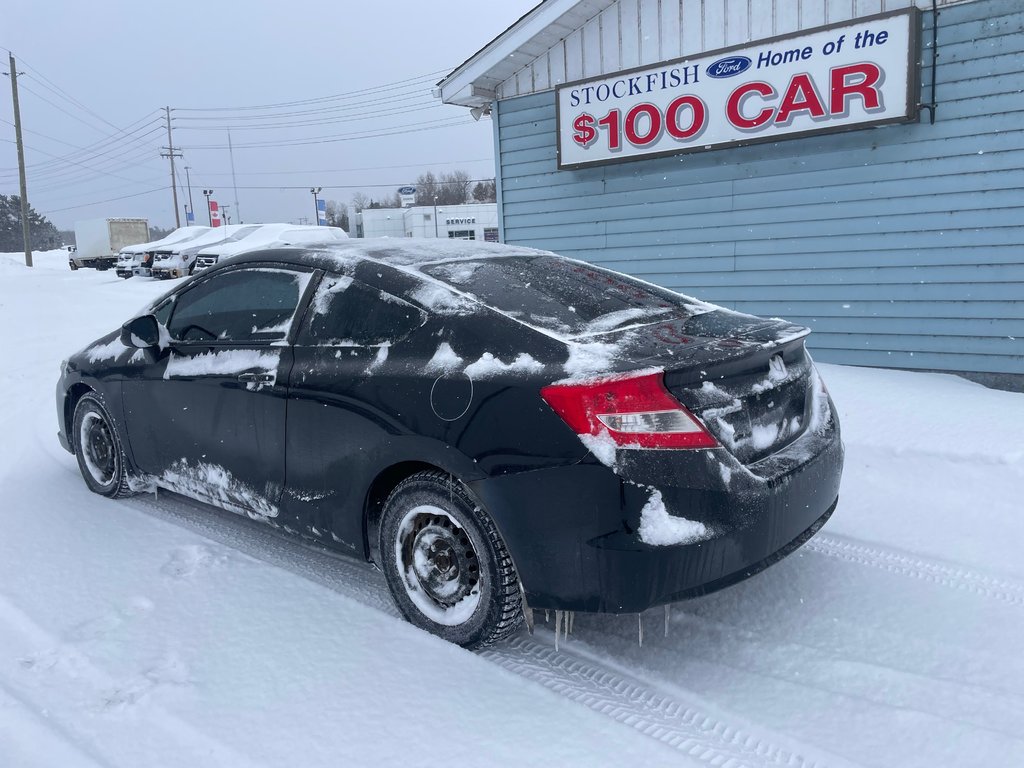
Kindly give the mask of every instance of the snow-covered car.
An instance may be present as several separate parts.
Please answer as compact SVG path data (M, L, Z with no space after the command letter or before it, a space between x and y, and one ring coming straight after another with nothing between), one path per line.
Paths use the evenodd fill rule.
M180 244L199 237L206 233L211 228L204 226L192 226L190 227L181 227L173 231L165 237L155 241L125 247L119 252L115 268L117 276L127 279L141 272L146 253L152 253L155 249L167 246Z
M184 277L192 274L196 265L196 256L205 247L215 244L234 242L241 240L260 229L261 225L257 224L248 225L232 225L210 228L203 235L185 242L167 245L153 250L153 259L151 270L152 277L162 279Z
M191 279L65 362L56 391L60 442L76 456L86 485L109 498L162 487L234 511L380 565L402 614L422 628L471 648L509 635L534 609L631 613L712 591L747 578L799 547L822 526L837 505L843 453L836 410L805 348L806 328L725 310L618 273L537 250L474 242L354 240L329 246L265 250L239 255Z
M266 224L243 240L210 246L199 252L194 271L199 271L209 268L223 259L255 249L300 244L309 245L324 242L333 242L349 239L347 234L342 228L314 225Z

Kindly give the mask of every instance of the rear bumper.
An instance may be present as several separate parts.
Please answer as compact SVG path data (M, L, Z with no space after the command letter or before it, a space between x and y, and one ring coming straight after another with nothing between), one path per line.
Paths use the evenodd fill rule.
M829 429L798 442L746 469L724 451L620 451L619 475L602 465L584 464L528 472L478 481L470 486L493 516L510 550L531 607L596 612L629 613L714 591L750 577L798 548L824 524L837 505L844 453L834 415ZM660 490L668 512L704 523L709 533L703 540L671 546L653 546L642 541L638 531L641 513L655 489Z

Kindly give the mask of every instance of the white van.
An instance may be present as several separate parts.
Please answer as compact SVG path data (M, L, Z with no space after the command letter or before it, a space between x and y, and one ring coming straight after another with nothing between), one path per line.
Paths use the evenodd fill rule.
M347 234L342 228L315 225L265 224L258 231L238 241L205 247L198 254L195 270L199 271L210 267L231 256L260 248L327 242L349 239Z
M236 241L258 230L261 225L230 225L212 228L201 237L176 245L155 249L151 275L156 278L177 278L192 274L195 264L196 255L204 248L212 245Z

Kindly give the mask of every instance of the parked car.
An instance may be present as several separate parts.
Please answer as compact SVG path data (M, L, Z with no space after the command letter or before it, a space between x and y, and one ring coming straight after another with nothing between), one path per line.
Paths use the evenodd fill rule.
M195 267L197 254L206 246L222 243L235 242L257 231L262 225L254 224L250 225L231 225L211 228L203 235L187 242L165 246L153 250L154 258L151 267L152 276L159 279L176 278L191 275Z
M804 346L807 329L719 308L621 274L542 251L476 242L353 240L325 247L273 249L238 255L181 284L134 318L65 361L56 391L60 443L75 455L87 487L110 498L161 487L231 510L379 564L402 613L414 624L469 648L509 635L533 609L630 613L719 589L755 574L807 541L836 508L843 457L837 413Z
M141 271L147 253L152 253L154 249L171 245L180 244L199 237L206 233L211 228L204 226L179 227L164 238L158 240L124 247L118 255L115 271L118 276L127 279L136 274L136 270Z
M289 245L310 244L324 242L334 242L348 239L347 233L341 228L315 225L265 224L257 231L238 241L209 246L198 253L194 271L200 271L216 264L219 260L255 249Z

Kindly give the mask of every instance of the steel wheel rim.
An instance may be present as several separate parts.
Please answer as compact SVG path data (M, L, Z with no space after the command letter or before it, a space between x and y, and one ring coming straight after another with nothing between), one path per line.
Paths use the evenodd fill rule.
M112 435L107 421L93 411L86 414L82 420L79 437L79 442L87 468L94 481L101 485L108 485L112 482L116 467L116 451Z
M406 592L410 599L428 618L445 625L459 624L474 613L480 602L481 577L479 559L469 535L454 518L441 508L431 505L422 505L409 510L403 517L399 525L395 545L396 560L402 576Z

